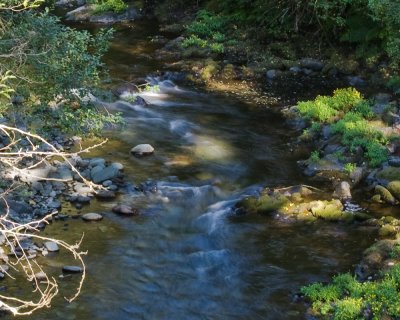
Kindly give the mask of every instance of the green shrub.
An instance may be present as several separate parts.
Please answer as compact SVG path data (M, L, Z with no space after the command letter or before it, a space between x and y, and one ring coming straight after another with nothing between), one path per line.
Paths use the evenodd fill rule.
M191 34L189 38L187 38L182 42L182 46L185 48L193 46L204 48L208 45L208 43L207 41L200 38L196 35Z
M344 169L347 174L350 174L354 172L356 168L356 164L352 163L347 163L344 165Z
M314 101L310 101L300 102L297 105L298 110L304 117L312 119L321 122L326 122L332 118L337 115L337 111L329 106L326 101L325 97L318 96Z
M96 13L100 13L109 11L118 12L116 13L121 12L127 9L127 5L122 1L124 0L91 0L91 4L95 4L95 9Z

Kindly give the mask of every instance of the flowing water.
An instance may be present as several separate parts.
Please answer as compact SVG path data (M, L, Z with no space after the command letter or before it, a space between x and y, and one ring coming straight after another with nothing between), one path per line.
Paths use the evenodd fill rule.
M143 214L139 217L123 217L113 214L110 209L115 203L94 201L80 212L102 212L105 218L99 223L85 223L80 220L75 209L66 207L63 211L74 218L54 222L43 233L73 242L85 234L82 248L89 251L86 260L88 272L82 295L71 305L58 297L52 307L32 315L29 319L282 319L301 319L305 317L306 306L293 301L293 296L301 286L313 281L326 281L335 273L351 270L360 258L362 250L372 242L372 237L362 229L331 224L296 224L263 216L233 217L230 207L240 198L257 193L263 185L280 186L294 185L305 181L296 165L296 157L290 154L288 143L293 135L279 114L270 109L257 107L252 101L244 101L229 95L214 94L150 76L147 80L160 86L160 91L147 93L142 96L152 105L143 107L123 101L107 104L108 109L122 112L127 124L123 129L106 132L111 142L91 155L123 163L128 180L134 185L143 183L144 193L128 187L117 201L135 204ZM158 31L151 21L125 26L118 31L106 60L114 82L146 76L163 67L147 57L158 47L148 38ZM71 258L62 252L41 260L47 271L59 277L61 265L71 264ZM129 155L129 149L140 143L150 143L156 148L155 156L138 159ZM61 278L60 290L67 296L76 284L76 276ZM6 290L23 291L21 283L5 280Z

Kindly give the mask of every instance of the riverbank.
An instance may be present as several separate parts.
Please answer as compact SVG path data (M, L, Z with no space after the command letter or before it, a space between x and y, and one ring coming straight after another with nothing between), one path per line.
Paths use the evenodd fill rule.
M99 159L78 160L79 169L92 179L96 172L103 172L114 163L123 163L127 185L112 183L123 191L119 194L129 206L138 205L144 216L136 218L115 217L111 212L114 203L92 201L82 208L84 213L92 207L105 218L97 224L81 224L80 228L74 218L84 216L76 214L79 196L68 194L75 208L66 208L69 217L63 217L55 228L64 237L63 229L91 230L88 245L97 253L90 264L92 275L89 291L93 293L96 301L84 298L82 304L88 308L69 309L78 319L88 315L101 319L109 316L109 305L121 319L144 316L161 317L177 314L195 319L204 316L204 310L210 310L210 317L221 314L233 318L245 314L252 318L266 313L272 318L298 318L304 311L304 306L288 306L289 294L295 292L301 285L316 280L327 280L327 275L351 269L358 253L373 241L374 230L390 230L385 236L394 237L398 222L376 219L372 228L362 222L364 215L355 213L359 228L343 224L333 225L321 223L295 225L287 217L295 218L297 205L290 206L283 219L272 222L264 215L232 216L232 209L238 201L245 199L263 189L261 185L243 190L247 186L260 183L269 187L284 186L305 182L295 162L298 157L290 152L290 143L296 134L281 115L265 108L297 104L299 90L305 90L304 83L312 87L318 83L327 94L331 93L320 79L330 82L331 78L318 73L307 75L302 71L294 77L265 79L264 72L242 84L244 76L220 78L229 63L218 61L215 68L220 70L206 81L201 77L207 64L195 70L191 61L184 67L176 65L178 73L163 73L147 79L160 89L139 94L148 105L133 100L107 103L108 107L123 111L128 127L117 135L114 130L108 133L116 139L100 151ZM319 202L326 194L308 202L293 193L281 196L299 200L308 206L302 216L314 221L327 206ZM134 158L129 155L129 149L139 143L152 143L157 151L149 158ZM254 97L264 85L285 91L289 79L294 79L295 89L283 98L276 95ZM136 62L133 54L127 54L132 61L123 61L119 54L117 63L132 74L132 84L142 85L133 72ZM333 219L349 216L340 201L334 200L335 209ZM194 85L187 87L177 86L174 80L185 84L193 77ZM313 98L319 91L315 88L304 95ZM238 303L232 308L232 291ZM159 297L159 304L154 307L154 294ZM195 89L201 83L208 91ZM142 184L142 190L134 190L149 178L153 179ZM107 277L111 269L117 277ZM110 220L117 231L110 231ZM70 185L75 193L76 180ZM258 307L253 307L254 301L259 301ZM129 51L120 45L121 52ZM337 87L335 81L328 86ZM280 205L291 203L284 200ZM199 295L206 299L198 301Z

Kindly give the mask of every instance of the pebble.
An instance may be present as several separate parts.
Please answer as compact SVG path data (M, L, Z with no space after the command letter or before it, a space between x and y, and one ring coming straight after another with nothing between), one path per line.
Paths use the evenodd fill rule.
M103 216L97 213L87 213L83 215L82 218L85 221L99 221L103 219Z
M44 243L45 247L46 248L48 252L55 252L59 251L59 247L57 243L50 241Z
M112 185L114 183L110 180L107 180L102 183L102 184L104 187L108 187Z

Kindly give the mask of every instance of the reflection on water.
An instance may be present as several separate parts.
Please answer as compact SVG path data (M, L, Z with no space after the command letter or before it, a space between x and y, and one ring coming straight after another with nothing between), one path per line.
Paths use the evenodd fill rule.
M128 124L121 130L108 132L110 143L91 154L123 163L128 180L135 184L149 180L145 194L132 190L120 195L119 202L132 203L142 211L142 217L128 218L115 215L111 212L112 203L95 201L81 212L102 212L105 217L103 221L95 223L83 223L73 208L63 211L75 218L55 222L45 230L45 234L76 242L84 232L83 250L88 250L87 262L88 274L83 292L78 300L71 304L66 303L60 296L52 307L34 314L30 319L229 319L303 319L305 306L291 302L291 296L303 285L312 281L325 281L335 272L352 270L352 263L357 262L363 249L372 241L363 230L329 224L299 225L262 216L232 217L230 207L241 198L259 192L261 185L294 185L304 180L286 146L292 134L278 113L262 109L252 109L252 102L190 90L177 86L171 82L149 77L150 82L160 85L160 91L142 95L151 105L146 107L120 101L107 105L108 109L122 112ZM152 52L157 45L150 44L147 36L155 30L139 24L118 31L107 61L114 78L128 80L132 76L145 75L159 67L142 54ZM47 270L58 278L62 264L71 264L71 259L62 252L42 260ZM138 159L129 155L129 150L139 143L151 143L156 149L154 156ZM76 276L61 279L62 292L70 292L76 283ZM7 290L21 290L21 283L6 280Z

